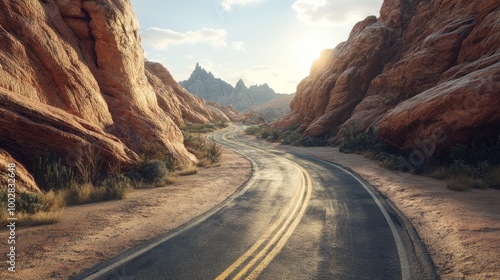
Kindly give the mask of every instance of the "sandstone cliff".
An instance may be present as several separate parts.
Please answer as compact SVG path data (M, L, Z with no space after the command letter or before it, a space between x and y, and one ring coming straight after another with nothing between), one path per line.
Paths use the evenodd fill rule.
M296 96L291 104L292 113L278 124L284 127L299 125L301 130L310 136L328 135L337 137L341 127L355 121L364 129L373 126L384 141L403 149L410 149L418 142L426 141L439 148L458 142L467 143L499 134L500 115L500 2L492 0L479 1L457 0L385 0L382 6L379 18L371 16L355 25L346 42L339 44L334 50L325 50L318 61L314 63L309 76L298 85Z
M139 26L128 0L98 0L92 1L72 0L22 1L0 0L0 127L0 149L6 150L1 159L16 160L30 169L37 157L53 152L59 155L68 166L85 156L82 151L89 147L102 153L108 162L126 166L135 162L146 144L156 143L172 154L181 162L193 162L197 160L183 146L182 134L175 123L182 124L184 118L196 122L205 122L217 119L228 119L222 113L204 107L203 102L183 90L160 65L145 62L139 34Z

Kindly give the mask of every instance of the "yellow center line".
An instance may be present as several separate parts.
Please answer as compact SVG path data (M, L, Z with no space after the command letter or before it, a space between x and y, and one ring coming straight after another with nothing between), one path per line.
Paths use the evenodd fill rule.
M228 277L232 273L254 253L272 234L282 223L286 218L290 216L291 207L295 204L300 204L300 197L301 189L299 185L296 190L290 202L283 211L279 218L266 232L256 243L230 266L223 273L219 275L216 279L224 279Z
M263 256L264 258L249 275L246 279L254 279L263 271L281 250L293 232L300 222L305 213L311 196L312 188L312 183L310 177L304 169L295 163L290 161L299 171L301 175L301 179L292 198L280 217L260 239L247 251L222 273L215 280L225 279L236 270L261 247L264 242L269 239L272 233L281 225L280 229L274 235L265 247L259 251L241 271L236 275L234 279L239 279L245 275ZM264 150L241 143L232 141L226 138L227 132L222 137L222 139L237 145L253 148L267 154L272 154ZM307 185L307 192L304 199L304 189ZM292 220L299 208L300 210L293 221ZM286 217L287 219L283 225L282 223ZM268 253L266 252L271 248L273 249ZM294 206L292 211L292 206Z
M253 258L233 279L240 279L258 262L277 241L281 237L283 233L291 222L295 214L299 209L301 204L301 200L298 200L292 212L288 216L286 221L263 249L256 255ZM299 187L301 193L303 193L304 187L304 178L305 177L301 176L301 183ZM301 197L302 199L302 194Z
M309 175L303 168L299 167L307 178L307 185L308 185L306 197L301 209L298 215L290 227L270 253L266 257L254 270L246 279L256 279L262 272L271 262L282 249L295 230L298 225L305 214L312 194L312 182Z

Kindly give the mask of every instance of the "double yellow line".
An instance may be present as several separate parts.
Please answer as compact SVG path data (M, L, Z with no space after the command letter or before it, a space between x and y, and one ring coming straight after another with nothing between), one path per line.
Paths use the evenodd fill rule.
M295 192L292 198L285 208L280 216L269 228L257 242L230 266L216 278L216 280L229 279L256 279L271 262L282 249L300 222L304 215L311 197L312 189L312 183L309 174L301 167L292 161L288 161L299 171L300 179ZM240 143L229 140L225 137L227 132L222 138L226 141L242 146L250 147L267 154L272 154L264 150Z

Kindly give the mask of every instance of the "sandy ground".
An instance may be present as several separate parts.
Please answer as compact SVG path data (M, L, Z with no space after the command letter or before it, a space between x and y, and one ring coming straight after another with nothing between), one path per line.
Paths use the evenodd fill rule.
M258 140L261 144L272 146L289 151L308 155L344 165L352 169L383 194L401 210L414 226L426 245L442 279L500 279L500 190L491 189L483 190L475 189L465 192L458 192L447 189L445 181L394 171L390 171L380 166L375 162L360 155L339 153L337 148L325 147L305 148L280 145Z
M65 208L63 220L57 225L17 229L18 247L18 265L15 277L7 272L3 263L0 279L66 279L74 273L80 272L133 247L181 225L216 206L232 194L250 175L250 164L238 155L225 150L222 167L201 170L197 175L181 178L178 183L163 188L133 191L126 200ZM316 148L303 148L286 146L260 141L261 143L294 152L306 154L341 164L351 168L386 196L409 218L428 247L439 273L443 279L500 279L500 191L491 189L456 192L448 190L443 181L386 170L374 162L359 155L338 153L338 149L326 147ZM7 232L3 229L0 233L1 240L7 240ZM4 241L0 248L8 248Z
M197 175L179 178L177 183L161 188L145 190L135 190L124 200L70 207L65 208L62 222L54 225L16 229L17 270L15 274L9 273L3 261L0 279L66 279L75 273L81 272L155 237L178 227L220 204L237 190L250 177L251 167L249 162L233 152L224 149L220 167L206 169L200 168ZM0 240L6 240L0 244L1 252L7 251L7 231L3 230L0 233Z

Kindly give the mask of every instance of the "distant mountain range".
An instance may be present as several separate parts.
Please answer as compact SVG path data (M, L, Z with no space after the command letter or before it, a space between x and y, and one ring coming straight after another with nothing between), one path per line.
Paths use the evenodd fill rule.
M252 108L266 103L281 95L278 94L266 84L260 85L254 85L247 87L241 79L236 83L235 87L219 78L215 78L211 72L208 72L197 63L195 68L188 80L182 81L179 84L191 93L209 102L215 102L221 105L226 106L231 105L237 112L243 112L251 108Z

